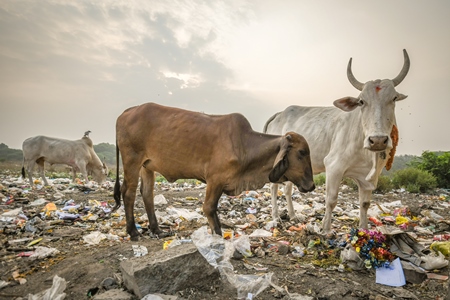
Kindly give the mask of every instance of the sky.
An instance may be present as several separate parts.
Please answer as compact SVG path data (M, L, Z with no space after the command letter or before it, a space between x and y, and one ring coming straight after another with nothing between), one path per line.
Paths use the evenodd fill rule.
M0 142L14 149L21 149L23 141L28 137L43 135L75 140L81 138L88 129L94 144L107 143L115 144L115 123L118 116L129 107L150 102L211 114L241 113L249 120L254 130L262 131L265 123L274 113L284 110L288 105L331 106L334 100L347 96L357 97L359 93L349 82L346 75L347 63L352 56L352 72L360 82L396 77L403 65L403 49L407 50L411 60L409 75L395 89L409 97L396 105L396 116L400 137L397 154L421 155L425 151L450 151L449 119L450 115L450 0L436 0L322 1L289 0L281 1L243 0L211 1L55 0L1 0L0 5Z

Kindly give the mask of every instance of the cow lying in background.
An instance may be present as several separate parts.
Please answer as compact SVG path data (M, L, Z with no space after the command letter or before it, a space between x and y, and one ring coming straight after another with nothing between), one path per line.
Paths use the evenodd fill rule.
M408 97L397 92L394 87L402 82L409 70L410 62L406 50L404 50L404 65L398 76L391 80L387 79L370 81L363 83L359 82L353 75L351 68L351 58L348 64L347 73L348 78L352 85L362 93L357 98L345 97L334 101L335 107L311 107L291 106L271 117L265 124L264 132L272 134L283 134L289 131L295 131L301 133L307 140L311 150L312 171L316 174L326 171L326 209L323 221L323 229L325 233L330 233L332 212L337 203L340 182L343 177L352 178L357 184L359 191L360 213L360 228L367 228L367 211L369 207L372 190L376 188L379 176L383 167L390 168L389 159L393 159L396 143L398 139L395 115L395 103L402 100ZM289 217L295 217L291 199L292 191L292 183L286 183L286 195ZM273 218L278 220L277 197L278 184L273 184L272 189Z
M304 138L295 132L287 132L282 136L265 134L253 131L247 119L240 114L218 115L210 115L148 103L125 110L118 118L116 125L117 176L114 193L117 209L121 204L121 193L124 201L127 231L132 240L137 240L139 235L135 225L133 210L138 182L141 176L140 189L148 216L151 233L161 234L157 221L154 208L153 193L156 172L161 173L170 183L180 179L196 179L207 183L206 193L203 209L213 233L221 234L221 227L217 213L218 202L222 194L239 195L243 190L262 188L265 183L291 181L303 192L311 191L315 188L312 173L309 148ZM120 188L119 173L119 149L122 157L124 176L122 188Z
M36 164L38 165L39 171L45 185L49 185L44 173L44 168L45 162L51 164L63 164L71 166L73 171L73 181L75 181L77 171L80 171L87 184L88 180L88 173L91 174L94 181L101 183L105 180L108 173L107 167L98 157L93 148L92 140L86 134L80 140L68 140L43 136L38 136L29 138L24 141L22 146L23 152L23 160L22 175L25 179L25 166L28 173L28 177L30 182L30 186L33 186L32 174Z

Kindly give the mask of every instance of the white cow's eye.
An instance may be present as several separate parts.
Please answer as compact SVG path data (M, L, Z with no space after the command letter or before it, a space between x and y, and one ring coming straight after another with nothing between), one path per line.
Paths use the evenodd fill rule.
M398 96L394 97L393 101L395 102L396 101L398 97L396 97Z
M365 104L364 100L360 99L359 98L358 104L361 106Z

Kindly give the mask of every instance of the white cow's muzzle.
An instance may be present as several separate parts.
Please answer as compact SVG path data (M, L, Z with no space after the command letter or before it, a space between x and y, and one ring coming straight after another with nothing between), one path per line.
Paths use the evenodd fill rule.
M390 138L386 135L378 135L374 136L370 136L365 140L364 147L365 148L371 151L377 152L379 151L383 151L389 148L392 148L392 143Z

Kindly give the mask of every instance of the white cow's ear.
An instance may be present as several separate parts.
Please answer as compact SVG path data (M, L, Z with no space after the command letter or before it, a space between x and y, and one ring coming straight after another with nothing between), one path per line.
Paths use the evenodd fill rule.
M351 97L345 97L334 101L333 104L338 108L339 108L344 111L349 112L353 110L357 107L359 106L359 101L357 98Z
M398 93L397 98L396 96L396 101L400 101L405 99L409 96L402 94Z

